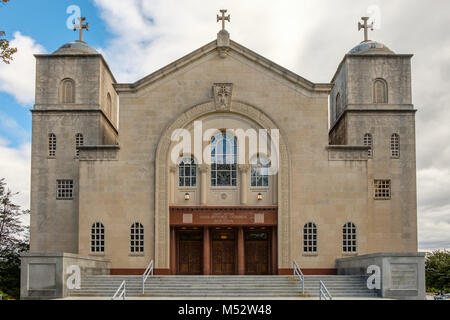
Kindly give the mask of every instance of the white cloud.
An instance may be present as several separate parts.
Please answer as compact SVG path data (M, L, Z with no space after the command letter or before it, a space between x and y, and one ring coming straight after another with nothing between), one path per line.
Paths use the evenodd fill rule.
M436 169L438 168L423 169L418 171L418 183L419 189L418 196L419 208L418 206L419 216L419 245L420 249L429 250L440 248L450 248L450 168Z
M35 67L36 63L33 54L45 53L45 49L40 45L35 42L35 40L27 36L23 35L19 32L15 32L14 37L10 42L11 47L16 47L19 51L14 55L14 59L9 65L0 63L0 90L13 95L18 102L24 105L33 103L35 99Z
M275 4L271 1L212 1L194 0L188 1L158 0L149 1L137 0L128 1L114 0L95 0L96 5L101 9L101 16L115 36L103 51L118 80L122 82L135 81L215 39L221 25L215 21L220 8L228 8L232 23L226 23L232 39L282 64L292 67L297 65L299 49L319 17L322 5L297 1L281 1Z
M14 197L14 203L18 204L24 209L30 209L30 192L31 148L31 144L27 143L23 144L17 148L11 148L6 140L0 138L0 178L5 178L8 188L14 192L19 192L19 194Z
M21 142L25 142L30 140L30 132L29 132L19 125L16 120L10 117L4 113L0 111L0 133L3 131L13 133L14 136Z

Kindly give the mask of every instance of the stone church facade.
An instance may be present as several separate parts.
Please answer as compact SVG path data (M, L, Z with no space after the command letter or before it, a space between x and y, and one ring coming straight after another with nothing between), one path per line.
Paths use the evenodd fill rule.
M336 274L339 259L384 252L396 253L417 252L416 160L415 147L415 113L411 93L411 55L397 54L379 42L365 40L345 55L330 83L313 83L231 40L224 28L216 40L134 83L117 83L103 56L82 41L68 43L52 54L37 55L36 102L33 111L31 201L31 254L71 253L94 259L110 259L110 274L142 274L152 259L156 275L185 274L291 274L295 260L305 274ZM279 130L276 174L267 174L270 154L250 154L250 145L240 143L228 133L227 129ZM211 144L213 161L209 164L193 155L179 154L177 161L171 161L178 144L172 134L181 128L195 136L195 122L202 124L202 135L210 129L219 129L209 140L201 142L201 149ZM247 156L244 163L218 161L225 154L235 160L237 149ZM274 143L274 136L269 136L269 145Z

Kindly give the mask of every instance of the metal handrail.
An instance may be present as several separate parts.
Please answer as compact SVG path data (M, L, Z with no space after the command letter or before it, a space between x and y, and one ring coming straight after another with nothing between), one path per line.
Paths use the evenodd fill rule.
M296 261L293 261L293 270L294 276L297 276L301 282L302 288L302 294L304 294L304 276L301 270Z
M112 300L116 300L114 299L118 296L119 300L120 299L126 300L126 281L124 280L119 287L114 295L111 299Z
M153 276L154 274L154 260L152 259L149 264L147 268L142 276L142 294L146 293L145 292L145 283L147 279L150 275Z
M325 285L321 280L320 282L319 294L319 298L321 301L323 297L324 299L325 300L332 300L332 296L329 292Z

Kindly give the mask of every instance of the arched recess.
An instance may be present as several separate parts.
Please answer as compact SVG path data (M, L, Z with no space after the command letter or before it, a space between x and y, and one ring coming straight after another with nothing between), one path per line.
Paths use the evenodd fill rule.
M223 110L218 109L213 101L209 101L195 106L181 114L173 123L166 128L159 141L156 152L155 169L155 249L154 253L155 265L155 269L162 270L170 270L170 232L169 209L169 169L168 160L171 143L171 138L172 132L177 129L183 128L200 117L217 112L223 112ZM264 113L255 107L238 101L233 101L231 106L229 112L251 119L264 129L270 130L275 129L280 130L279 145L278 198L278 269L287 269L291 268L291 258L290 241L291 237L290 222L291 185L290 180L290 159L285 136L280 128Z

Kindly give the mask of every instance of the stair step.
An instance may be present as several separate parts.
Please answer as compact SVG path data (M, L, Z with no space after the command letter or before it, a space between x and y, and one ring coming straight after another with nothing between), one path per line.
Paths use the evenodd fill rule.
M145 284L145 296L150 297L266 297L301 297L301 282L295 276L154 276L148 278ZM377 297L376 293L367 289L366 284L367 277L337 275L335 276L305 276L304 287L306 296L315 297L319 295L320 280L324 282L331 294L335 297ZM126 281L127 297L142 296L142 276L88 276L82 278L81 289L71 291L69 295L79 297L98 296L111 297L123 281Z

